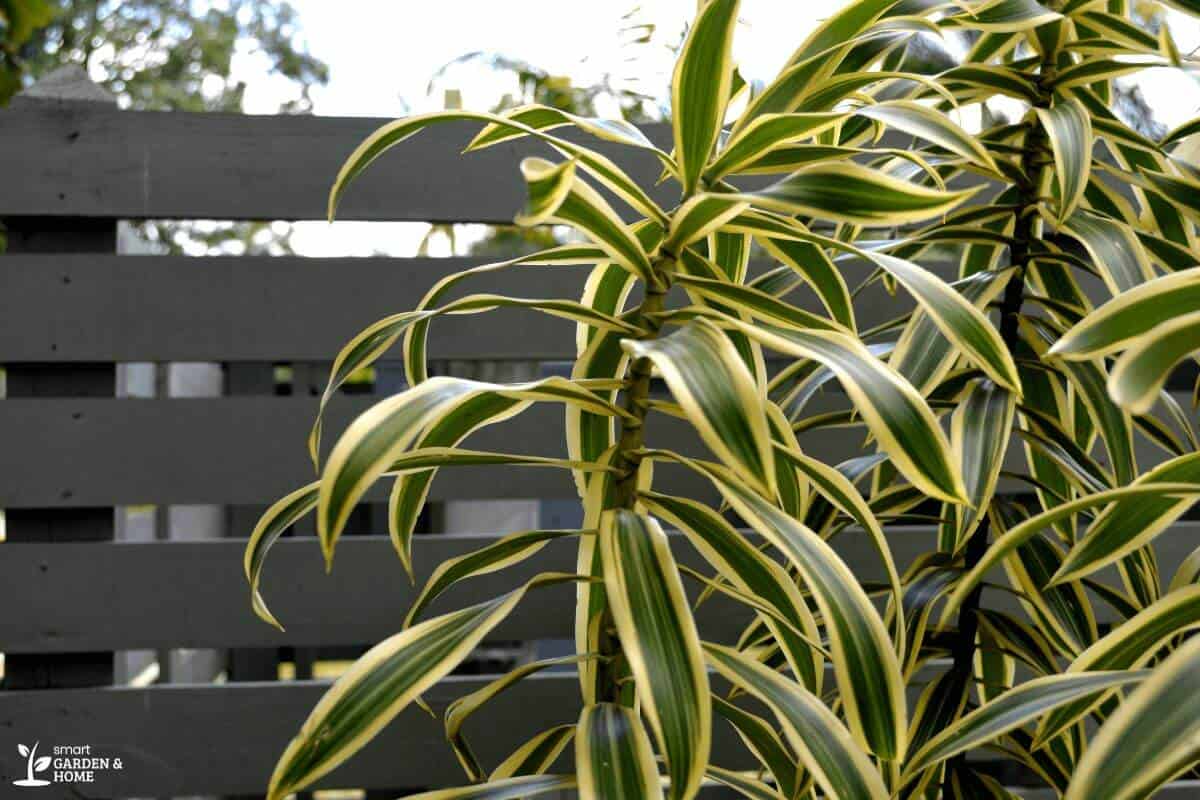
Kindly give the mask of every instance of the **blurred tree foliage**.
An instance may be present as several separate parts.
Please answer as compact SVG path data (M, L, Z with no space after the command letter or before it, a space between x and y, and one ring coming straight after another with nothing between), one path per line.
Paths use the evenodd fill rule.
M302 43L295 9L289 3L266 0L227 0L221 4L179 0L0 0L0 17L9 17L4 49L10 65L18 69L17 87L63 65L78 64L115 96L122 107L138 109L241 112L245 85L231 77L234 55L239 52L264 56L272 73L290 80L296 94L279 108L283 112L302 112L310 110L309 89L328 81L328 66L307 52Z
M282 77L290 88L278 110L282 113L304 113L311 110L310 89L328 82L328 66L305 49L295 9L289 3L270 0L225 0L219 3L187 0L0 0L0 106L24 86L62 66L75 64L115 96L122 109L241 112L246 85L232 74L235 55L263 60L272 75ZM147 221L133 226L140 238L167 252L289 253L289 227L268 222L190 223Z
M22 86L22 66L21 51L35 34L54 18L54 8L48 0L0 0L0 105L4 105Z

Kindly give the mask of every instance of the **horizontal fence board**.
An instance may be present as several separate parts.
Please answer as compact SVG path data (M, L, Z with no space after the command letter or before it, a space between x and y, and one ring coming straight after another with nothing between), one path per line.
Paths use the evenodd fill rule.
M0 476L0 508L70 507L123 504L267 503L314 478L304 445L318 403L314 397L242 397L158 399L37 398L0 400ZM432 484L431 500L576 497L574 484L566 470L541 468L454 467L445 469ZM565 456L563 407L542 404L511 419L473 434L463 445L477 449ZM835 462L860 452L861 431L825 430L803 437L812 454ZM655 419L648 443L699 455L698 439L683 421L665 416ZM327 448L352 417L380 398L347 395L334 403L325 428ZM681 468L664 465L662 486L669 491L701 492L704 484Z
M0 508L76 507L136 504L262 504L314 479L304 446L318 404L315 397L248 396L244 397L158 399L42 398L9 398L0 402ZM574 483L563 470L542 468L457 467L445 469L433 483L430 498L435 500L575 497ZM537 405L516 417L473 434L463 446L478 449L550 455L565 455L563 412L561 406ZM817 429L800 435L804 450L830 464L864 453L865 432L862 427ZM647 427L648 444L702 456L697 436L684 421L658 414ZM372 396L342 396L332 402L325 429L327 449L352 418L380 398ZM681 468L664 464L661 485L666 491L704 492L703 483ZM845 395L829 390L809 403L813 412L845 407ZM1164 454L1138 437L1138 459L1143 469L1162 461ZM1007 463L1016 468L1022 460L1020 448L1010 446ZM1005 490L1029 491L1028 485L1005 480ZM1098 447L1097 462L1108 463L1102 448Z
M0 544L0 607L22 609L0 618L0 652L66 652L94 649L369 644L395 632L415 597L386 536L348 536L340 541L332 575L325 575L317 544L310 536L279 540L267 559L261 592L287 630L282 633L253 617L241 564L244 540L95 544ZM430 610L433 614L495 597L542 570L574 570L574 541L555 542L525 563L496 574L480 576L455 587ZM531 594L493 636L497 639L570 638L573 629L571 587L551 587ZM441 561L495 542L495 534L416 536L413 550L419 585ZM853 529L834 540L834 547L862 580L880 580L884 574L866 536ZM717 596L700 608L700 629L706 637L722 641L733 637L746 617L730 600ZM1156 548L1167 577L1200 539L1200 522L1181 522L1157 539ZM935 545L932 527L906 526L888 528L894 557L902 568ZM704 564L681 535L672 534L671 543L680 562L701 569ZM986 606L1013 610L1017 604L1011 593L988 590ZM1103 622L1115 621L1111 608L1097 600L1096 615ZM66 602L85 584L95 602Z
M2 744L13 756L0 759L0 781L6 786L24 774L24 760L16 757L16 744L40 741L39 755L56 745L91 745L93 755L122 758L123 769L97 772L95 782L70 785L68 793L46 796L84 798L243 794L262 796L277 758L329 684L322 682L292 682L0 693L0 729L5 731ZM317 784L317 788L413 789L467 783L445 739L441 725L416 707L408 708L352 758ZM579 683L573 672L533 676L497 697L466 724L465 732L483 763L491 769L519 743L554 725L576 722L579 710ZM461 676L444 680L422 695L439 714L450 701L482 686L489 678ZM729 725L714 724L714 751L723 755L723 765L749 767L746 756Z
M479 258L310 258L294 256L168 256L10 255L0 258L0 362L331 360L348 340L376 319L414 308L438 279L486 261ZM473 360L507 359L546 360L575 358L573 323L528 310L499 309L480 315L442 317L431 326L430 358ZM499 293L515 297L578 298L589 271L587 266L517 268L482 274L462 283L451 298L473 293ZM889 297L878 283L863 292L858 323L867 329L912 308L907 297ZM814 294L806 290L791 296L802 308L822 313ZM843 270L852 286L869 272L860 264L847 264ZM751 264L752 275L760 273L775 263L764 261Z
M486 262L477 258L320 258L287 257L67 256L11 256L0 258L0 361L252 361L331 360L345 343L369 324L385 316L415 308L430 287L445 276ZM573 323L531 311L501 309L481 315L444 317L431 328L430 357L448 359L553 359L574 357ZM502 292L513 297L579 297L586 279L587 268L513 269L471 279L456 295Z
M92 104L40 103L0 112L0 175L4 175L6 189L0 196L0 216L33 215L132 218L325 219L328 191L342 163L359 143L387 119L119 111ZM521 139L465 156L460 151L481 127L480 123L448 123L423 131L382 157L354 183L339 210L338 219L404 221L510 223L526 198L517 163L526 155L550 155L548 146ZM591 139L588 145L614 159L642 186L653 186L661 168L657 160L645 152ZM669 125L647 125L646 133L662 145L670 141ZM678 197L678 188L667 182L651 192L666 204Z
M415 536L414 551L417 585L410 584L387 536L348 536L339 541L333 572L326 576L315 537L281 539L269 554L262 586L263 597L287 630L280 632L253 616L242 566L245 539L192 542L119 543L105 549L78 545L0 545L0 597L27 610L0 618L0 652L64 652L92 649L101 641L110 649L370 644L396 632L425 580L439 563L496 542L496 534ZM575 572L576 540L551 543L530 560L497 573L476 577L453 588L426 613L427 617L499 596L542 571ZM497 641L573 637L574 586L544 587L530 594L489 639ZM716 597L702 607L703 630L714 640L731 641L749 617L728 598ZM699 569L703 563L680 536L671 539L683 562ZM96 602L63 603L84 580Z

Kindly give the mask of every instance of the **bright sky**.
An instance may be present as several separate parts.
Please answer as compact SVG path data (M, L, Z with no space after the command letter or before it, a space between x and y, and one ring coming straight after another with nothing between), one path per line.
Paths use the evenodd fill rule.
M673 56L669 47L677 44L686 22L695 11L695 0L515 0L503 4L481 0L437 0L433 3L404 0L292 0L311 52L330 64L330 83L313 91L316 114L389 117L442 108L442 94L426 95L429 79L441 66L466 53L485 50L519 58L550 72L569 76L577 86L598 83L606 74L623 86L660 98L666 93ZM768 81L817 21L842 5L842 0L743 0L734 53L743 75L750 80ZM299 223L293 240L299 252L311 255L368 255L380 252L411 256L428 226L412 223L338 223L331 229L326 223ZM1139 82L1159 121L1171 127L1195 115L1200 107L1200 84L1176 70L1155 70ZM512 88L512 84L480 67L457 67L448 74L440 86L460 90L465 108L489 108ZM271 113L277 108L287 89L265 75L264 63L246 57L234 66L247 82L246 109L252 113ZM1171 24L1179 49L1186 53L1200 46L1200 25L1172 11ZM649 44L631 46L621 30L635 24L654 24L656 33Z

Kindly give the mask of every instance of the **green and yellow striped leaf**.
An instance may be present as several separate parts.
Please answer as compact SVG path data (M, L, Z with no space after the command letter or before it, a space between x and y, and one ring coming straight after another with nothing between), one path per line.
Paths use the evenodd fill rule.
M726 769L710 765L706 771L706 776L735 791L742 796L754 800L788 800L785 796L770 785L761 780L757 779L755 775Z
M965 502L966 492L957 466L952 459L949 443L925 401L906 381L877 358L858 339L835 332L789 330L766 324L749 325L731 320L722 323L740 330L769 348L798 357L817 360L834 372L881 448L901 473L927 495L951 502Z
M660 223L666 222L666 215L642 188L608 158L594 151L500 115L477 112L454 110L417 115L393 121L382 126L364 140L351 154L343 164L331 188L328 203L328 217L332 220L341 199L347 188L373 161L398 144L431 125L462 120L478 121L511 131L534 136L569 158L576 159L584 169L643 215Z
M597 658L595 654L584 653L536 661L521 665L477 690L454 700L447 708L444 715L444 723L446 739L454 750L469 777L474 780L481 780L486 773L479 764L465 739L462 729L468 718L495 697L531 675L549 668L593 663Z
M704 177L710 184L727 175L735 174L781 146L809 139L836 126L846 115L841 112L811 112L813 113L765 114L756 117L747 125L739 129L728 139L717 157L708 168Z
M425 380L424 343L429 324L438 316L478 314L501 308L523 308L574 321L591 329L616 331L627 334L636 333L637 327L584 304L566 300L517 298L491 294L473 294L437 308L430 308L424 301L420 309L388 316L368 326L343 347L334 361L308 441L309 454L315 466L319 466L319 453L324 411L337 390L352 374L372 364L388 351L401 335L419 336L419 350L413 351L406 347L406 367L412 384ZM567 249L555 256L544 254L544 258L562 258L564 261L540 261L536 263L581 263L578 258L586 253L592 262L605 256L602 251L579 247ZM439 288L478 272L495 270L520 263L535 263L532 257L487 265L443 279L430 293L439 292ZM418 359L415 370L412 360L414 356Z
M279 760L271 777L267 800L277 800L306 787L353 755L393 718L462 661L480 641L516 607L528 590L538 586L577 580L575 576L549 573L536 577L522 587L499 598L429 620L381 642L357 660L323 696Z
M882 620L853 574L833 549L817 534L760 497L745 490L723 473L710 470L709 475L728 504L756 531L786 556L814 597L824 621L846 715L856 739L880 757L893 760L902 757L906 746L906 712L900 665Z
M749 204L730 195L703 193L692 197L673 213L669 230L662 248L671 253L679 253L685 247L707 236L744 211Z
M1149 796L1161 785L1200 759L1200 692L1195 691L1200 682L1200 639L1193 638L1161 664L1143 684L1124 701L1102 726L1077 765L1064 798L1068 800L1085 800L1102 796L1111 800L1124 800Z
M537 775L543 774L552 766L575 735L576 727L568 724L554 727L537 735L519 747L498 765L488 777L488 783L516 776Z
M781 793L790 798L799 796L804 777L803 772L776 732L774 727L762 718L743 709L717 695L713 695L713 710L733 726L742 742L770 773Z
M671 159L653 144L637 126L623 119L608 119L576 115L560 109L540 104L527 104L503 112L502 117L540 131L546 131L565 126L573 126L599 139L645 150L654 154L669 167ZM484 126L463 151L470 152L529 135L525 132L510 125L491 123Z
M812 287L831 316L844 327L854 331L856 326L854 310L849 290L841 273L823 249L809 242L776 238L759 238L760 242L765 250L789 268Z
M985 146L979 142L978 137L969 133L956 124L946 115L914 101L900 100L891 100L877 104L865 106L855 111L857 116L877 121L895 130L922 138L970 161L994 173L999 173L999 168Z
M1164 321L1200 310L1200 266L1153 279L1119 294L1075 324L1050 348L1049 355L1074 360L1090 359L1124 349Z
M1171 373L1178 364L1200 348L1200 312L1191 312L1164 322L1131 343L1128 349L1116 361L1108 381L1108 389L1113 401L1134 415L1146 415L1154 405Z
M948 212L977 192L977 188L953 191L928 188L855 163L835 162L806 167L781 180L762 189L735 195L750 202L756 207L780 211L787 214L801 214L852 224L886 226L932 219Z
M243 567L250 588L252 609L259 618L282 631L284 627L269 610L259 591L260 580L266 556L270 548L291 525L316 507L319 494L319 482L314 482L292 492L277 501L267 509L257 523L249 538L244 552Z
M596 413L620 415L625 413L574 382L555 377L524 384L500 385L438 376L380 402L359 416L345 431L331 453L322 475L317 513L318 533L327 564L331 562L336 542L353 507L367 490L430 424L436 423L443 414L468 398L488 395L516 400L523 404L540 401L573 403ZM406 552L398 551L405 563L411 563Z
M526 158L520 164L529 192L528 208L514 220L521 226L530 226L558 221L577 228L605 251L610 258L643 280L649 280L652 273L649 258L638 238L597 191L577 177L575 159L556 164L540 158Z
M1021 382L1013 359L999 333L978 307L931 272L910 261L886 254L863 251L864 256L896 279L917 299L923 310L949 340L979 366L990 378L1019 396L1021 392Z
M959 351L942 332L938 323L922 310L911 315L887 361L895 370L909 381L920 394L926 395L934 389L954 366ZM1012 274L1008 270L1001 272L978 272L949 285L974 306L982 311L1001 294Z
M1115 296L1132 289L1153 277L1153 273L1147 256L1141 244L1130 227L1116 220L1098 215L1083 209L1078 209L1060 225L1066 233L1080 242L1088 252L1110 292Z
M567 791L576 788L576 778L572 775L536 775L509 778L457 788L435 790L407 796L406 800L516 800L520 798Z
M466 578L495 572L521 562L539 552L551 541L583 535L594 535L595 531L565 530L532 530L507 535L492 544L473 552L443 562L436 567L405 617L403 628L409 628L424 609L446 590L457 582Z
M1192 585L1173 590L1120 625L1082 652L1068 667L1067 674L1109 670L1129 670L1145 667L1174 637L1200 626L1200 585ZM1040 747L1057 736L1103 702L1111 693L1107 692L1095 697L1066 704L1047 714L1039 725L1034 744Z
M912 775L956 754L993 740L1067 702L1115 687L1139 682L1147 676L1142 671L1117 671L1113 672L1094 672L1078 675L1053 675L1033 679L1003 694L959 719L932 739L905 764L905 775Z
M805 767L828 795L843 800L883 800L889 796L880 774L837 717L815 695L769 668L728 647L706 643L703 648L708 663L720 674L736 686L766 703L781 723L784 734Z
M1115 503L1098 515L1081 538L1071 548L1053 579L1057 583L1075 580L1117 560L1151 542L1193 505L1192 497L1145 497L1135 503ZM1200 483L1200 453L1189 453L1160 464L1139 477L1131 486L1141 486L1168 483Z
M884 531L870 506L852 482L838 470L800 452L798 448L778 447L778 456L804 475L812 484L818 493L849 518L855 521L868 535L884 569L896 609L903 604L903 591L900 578ZM902 614L895 618L895 640L899 658L904 659L904 650L906 621Z
M1066 99L1049 108L1035 108L1039 120L1049 140L1055 159L1057 184L1059 189L1058 208L1058 219L1063 220L1070 217L1081 201L1088 184L1094 142L1090 116L1080 103L1072 99Z
M674 134L675 150L684 196L690 196L694 192L719 136L733 79L732 45L739 4L738 0L708 0L700 9L676 61L671 83L672 126Z
M1016 403L1012 393L988 381L971 383L967 396L960 399L951 418L951 440L967 488L970 504L946 509L955 516L951 534L940 537L943 548L956 553L966 542L985 515L995 491L1011 433Z
M693 292L702 298L718 303L722 301L733 304L733 308L744 310L754 317L802 330L813 328L846 332L841 326L750 286L742 286L722 280L703 277L692 274L677 273L675 283ZM698 257L688 253L680 263L685 264Z
M672 800L693 797L701 783L709 755L711 740L711 700L698 635L665 534L655 520L627 510L604 511L600 520L599 543L606 593L626 661L636 683L637 696L667 762Z
M575 754L579 793L582 800L603 800L607 798L663 798L662 786L650 741L639 718L631 709L612 703L599 703L584 708L577 725Z
M772 497L775 491L774 453L764 408L765 399L757 383L729 339L713 323L699 319L672 335L654 340L626 340L623 345L632 356L650 359L660 372L675 398L706 444L723 462L745 473L758 489Z
M970 9L970 19L964 19L964 24L972 28L992 32L1022 32L1061 19L1062 15L1034 0L992 0Z
M1169 63L1158 57L1145 56L1125 59L1109 58L1094 58L1085 60L1062 69L1055 78L1051 87L1057 91L1108 81L1150 68L1165 66Z
M422 298L416 309L421 311L438 307L451 290L470 279L520 265L547 266L570 266L583 265L592 266L608 260L605 251L589 242L575 242L505 261L482 265L447 276L433 285ZM428 331L432 319L423 319L415 322L405 330L404 357L406 376L411 386L428 379L427 348ZM661 238L662 228L658 225L647 220L633 228L647 252L654 250ZM611 315L619 314L620 308L589 303L586 295L581 302L597 311ZM632 275L614 265L607 265L632 282Z
M783 625L764 613L761 617L779 643L795 674L811 691L820 692L824 670L822 652L810 643L821 641L817 624L795 584L779 566L764 555L716 512L695 501L650 492L640 495L641 501L650 513L683 532L704 558L725 579L742 592L751 593L771 608L789 624Z
M1144 503L1146 498L1194 498L1200 495L1200 484L1187 482L1175 483L1146 482L1098 492L1063 503L1025 520L1010 529L994 541L978 564L963 576L954 592L948 599L941 618L943 622L950 620L967 596L980 582L987 571L996 566L1012 553L1017 547L1056 523L1091 508L1113 504L1123 505Z

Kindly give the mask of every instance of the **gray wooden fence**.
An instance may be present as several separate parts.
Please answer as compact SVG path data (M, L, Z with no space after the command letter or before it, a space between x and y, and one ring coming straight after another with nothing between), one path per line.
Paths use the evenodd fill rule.
M327 188L343 158L380 120L128 112L99 101L23 99L0 113L0 216L8 230L8 251L0 260L0 361L6 369L6 394L0 401L0 506L6 510L7 537L0 551L0 651L8 655L0 707L0 786L24 775L16 744L85 745L124 764L69 788L73 797L259 794L279 753L324 689L310 678L314 649L363 646L396 631L413 593L374 517L365 516L366 534L344 539L332 575L324 576L315 542L303 535L281 541L268 563L264 591L288 631L278 632L252 617L240 557L249 526L262 506L311 477L303 444L327 361L354 332L384 314L411 307L435 280L472 262L468 259L196 257L115 254L118 219L302 220L323 218ZM533 146L506 144L466 159L457 155L471 131L451 125L415 139L379 162L349 193L341 219L507 223L523 201L515 164ZM404 713L377 741L321 783L326 786L396 789L444 784L461 778L437 724L415 709ZM436 324L431 351L436 359L550 361L573 356L571 326L538 316L499 313ZM504 744L576 716L574 676L550 672L507 694L474 723L481 758L501 757ZM446 470L433 485L434 504L469 499L570 499L571 479L545 470ZM224 397L117 397L118 364L216 362L226 374ZM203 540L176 530L151 541L118 541L116 520L127 506L187 506L199 503L228 508L225 536ZM150 685L129 685L114 653L208 649L224 653L221 677L164 673ZM549 590L530 599L494 636L506 642L571 636L571 591ZM477 447L555 453L562 450L561 415L538 409L475 437ZM418 536L415 553L420 579L440 560L480 546L505 531L484 530L467 534ZM504 287L521 295L572 296L582 288L579 271L511 272ZM862 444L857 434L826 431L805 436L804 445L829 462L848 457ZM745 619L732 606L715 601L705 605L700 623L707 637L728 638ZM492 596L519 579L507 573L471 581L451 598L456 605ZM932 544L928 528L899 528L891 536L901 563ZM426 696L435 708L481 684L485 677L457 674ZM869 548L849 535L838 546L863 578L880 577ZM1162 540L1164 564L1175 563L1196 538L1194 526L1183 523ZM610 151L637 179L653 184L658 167L642 154ZM329 430L335 430L376 398L347 395L334 404ZM552 546L522 572L570 568L573 553ZM657 433L665 446L694 447L682 426L667 424ZM290 395L281 396L272 374L279 363L297 368ZM294 661L300 681L273 681L280 658ZM897 312L896 300L865 306L879 321ZM717 730L717 751L737 751L730 730ZM663 473L675 489L700 490L679 475ZM677 542L680 559L695 564L696 556ZM988 602L1011 606L1011 597L998 593Z

